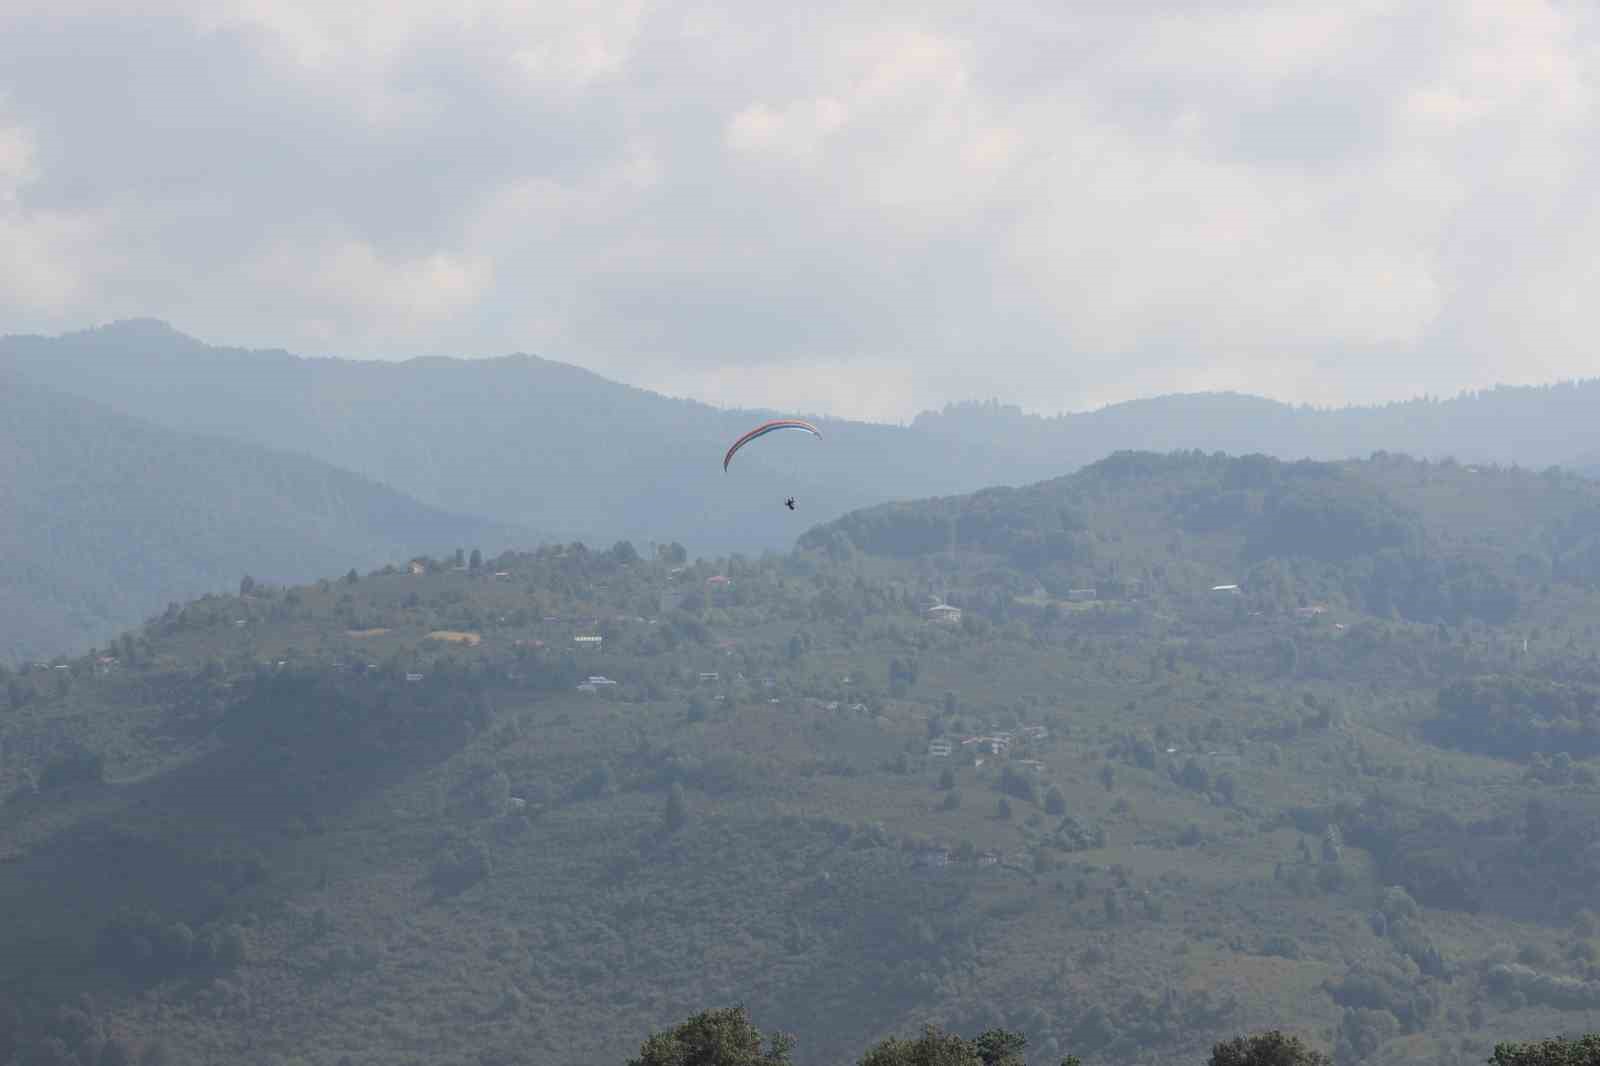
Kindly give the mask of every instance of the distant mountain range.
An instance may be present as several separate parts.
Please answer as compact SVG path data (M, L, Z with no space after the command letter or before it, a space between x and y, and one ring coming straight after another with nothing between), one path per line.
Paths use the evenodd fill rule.
M505 524L454 515L422 504L376 482L310 458L223 437L182 433L120 414L86 400L0 373L0 631L0 663L47 656L109 638L171 602L237 588L244 574L269 582L297 582L377 566L416 553L441 554L457 546L490 551L533 536Z
M395 362L300 358L283 352L211 348L155 322L137 321L58 338L14 337L0 341L0 366L171 428L217 434L308 454L369 476L438 507L533 525L565 540L679 540L700 552L787 548L807 518L827 518L898 494L926 495L944 488L988 483L998 476L983 459L967 464L967 476L952 479L941 456L963 446L943 446L940 459L920 454L920 438L897 427L828 422L824 442L769 440L745 453L726 475L719 465L724 449L760 413L726 412L611 382L579 368L523 355L481 360L423 359ZM781 506L788 495L797 496L803 509L797 518Z
M1289 405L1259 397L1233 393L1180 394L1131 401L1080 414L1045 416L1025 414L1017 407L978 403L962 404L919 415L910 429L945 441L988 442L1008 449L1031 476L1006 479L1009 484L1054 477L1120 450L1202 450L1241 454L1260 453L1280 458L1360 459L1380 450L1433 459L1452 457L1464 463L1515 465L1536 469L1559 465L1577 468L1600 466L1600 425L1593 416L1600 402L1600 378L1545 386L1501 386L1445 399L1424 398L1382 405L1324 409Z
M527 355L482 359L424 358L398 362L299 357L286 352L212 347L153 320L134 320L58 337L0 337L0 370L173 431L210 437L195 446L216 456L216 438L308 457L381 483L434 509L420 528L373 525L344 549L366 558L380 545L429 542L453 512L538 531L524 535L599 543L679 540L697 555L787 549L804 528L885 501L944 496L1059 477L1120 449L1198 450L1336 459L1389 451L1472 462L1595 469L1600 458L1600 381L1494 389L1447 400L1424 399L1383 406L1319 410L1233 393L1175 395L1135 401L1080 414L1046 417L991 403L958 404L898 426L819 418L824 440L780 434L746 450L724 474L719 459L732 438L772 412L724 410L612 382L580 368ZM309 528L329 550L345 532L314 523ZM285 535L306 517L291 509L276 526ZM192 582L162 594L163 602L201 588ZM793 495L799 513L785 511L781 500ZM299 557L286 547L274 559Z

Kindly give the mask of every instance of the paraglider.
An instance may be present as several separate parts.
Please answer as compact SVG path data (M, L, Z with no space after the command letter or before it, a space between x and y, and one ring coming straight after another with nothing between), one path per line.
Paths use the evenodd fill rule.
M796 419L780 419L764 423L748 432L735 441L726 453L723 464L725 472L735 454L748 443L769 433L781 430L803 430L821 439L820 431L810 423Z

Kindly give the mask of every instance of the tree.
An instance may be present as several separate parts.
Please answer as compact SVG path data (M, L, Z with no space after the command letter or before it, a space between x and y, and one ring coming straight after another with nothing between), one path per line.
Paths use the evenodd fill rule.
M603 763L593 769L571 787L571 798L581 801L600 799L609 794L613 787L612 773L609 764Z
M980 1035L974 1043L974 1047L984 1066L1025 1066L1022 1055L1026 1045L1026 1039L1020 1034L998 1029L991 1029Z
M1002 771L999 786L1002 792L1014 797L1036 804L1038 803L1037 787L1033 779L1008 764Z
M1176 781L1184 787L1199 792L1206 792L1209 786L1209 774L1196 760L1191 758L1186 763L1183 769L1177 776Z
M1538 1042L1497 1044L1488 1063L1492 1066L1600 1066L1600 1034L1590 1034L1577 1038L1553 1039Z
M256 581L251 575L245 575L241 580L239 586L239 596L244 597L249 596L256 589Z
M858 1066L1025 1066L1023 1055L1026 1041L1023 1035L994 1028L971 1040L930 1025L916 1039L889 1038L873 1046L859 1061ZM1062 1066L1077 1066L1076 1058L1068 1058Z
M1011 806L1007 799L1003 796L999 798L996 809L996 817L1003 820L1007 820L1011 819L1013 814Z
M1044 807L1047 813L1054 815L1063 815L1066 810L1066 803L1064 794L1058 785L1052 785L1046 794Z
M1331 1059L1325 1054L1308 1047L1297 1037L1285 1034L1277 1029L1245 1037L1241 1036L1215 1045L1208 1066L1331 1066Z
M483 557L480 549L474 548L471 552L468 565L471 571L477 571L483 568Z
M941 790L948 791L955 788L956 781L953 769L947 766L942 771L939 778L938 786Z
M701 1012L672 1029L654 1034L644 1042L637 1057L628 1060L627 1066L788 1066L795 1040L787 1034L777 1033L768 1037L750 1022L743 1005Z
M359 576L355 568L352 567L347 573L344 578L344 582L347 584L356 584L359 580Z

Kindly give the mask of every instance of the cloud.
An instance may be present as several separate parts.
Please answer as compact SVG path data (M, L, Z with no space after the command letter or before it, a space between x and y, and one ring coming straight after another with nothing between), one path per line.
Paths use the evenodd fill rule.
M1424 3L1008 2L976 17L956 3L741 5L622 3L171 1L141 9L87 0L27 1L0 12L0 310L17 329L61 330L132 315L157 315L208 340L368 357L532 351L636 383L720 401L898 419L949 400L992 396L1049 412L1175 389L1238 388L1304 401L1370 400L1594 372L1596 205L1598 29L1588 6L1521 0Z

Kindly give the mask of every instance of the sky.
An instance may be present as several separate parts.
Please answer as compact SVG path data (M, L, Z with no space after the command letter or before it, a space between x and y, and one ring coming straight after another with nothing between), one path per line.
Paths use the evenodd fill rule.
M210 343L362 358L533 353L658 391L720 403L893 421L954 401L993 398L1046 414L1172 391L1239 390L1307 404L1366 402L1600 374L1600 115L1600 7L1538 0L1270 3L1141 0L702 4L369 0L8 0L0 6L0 331L52 333L153 316Z

